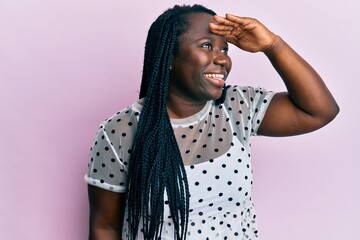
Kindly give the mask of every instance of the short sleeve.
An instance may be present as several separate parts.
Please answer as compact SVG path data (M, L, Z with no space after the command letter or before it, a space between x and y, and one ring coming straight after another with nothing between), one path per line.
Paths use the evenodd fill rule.
M116 138L117 135L113 135L116 137L109 136L105 129L104 125L100 125L100 129L96 135L92 146L90 150L89 158L88 171L84 178L87 183L91 185L96 186L108 190L116 192L125 192L127 184L127 169L121 156L121 149L120 151L116 149L119 145L119 142Z
M275 93L274 92L266 91L266 90L262 88L258 88L246 87L251 104L250 103L251 109L251 131L251 135L257 135L257 131L263 119L267 109Z
M257 88L246 86L248 87L240 86L231 86L227 91L227 98L225 102L228 109L232 110L228 112L232 115L230 116L235 127L235 131L241 136L246 138L257 135L257 131L263 119L271 100L275 93L264 89L259 87Z
M88 171L84 178L87 183L110 191L119 192L127 192L128 172L129 164L133 140L135 136L138 121L141 109L140 101L118 112L103 122L100 126L90 150L88 167Z

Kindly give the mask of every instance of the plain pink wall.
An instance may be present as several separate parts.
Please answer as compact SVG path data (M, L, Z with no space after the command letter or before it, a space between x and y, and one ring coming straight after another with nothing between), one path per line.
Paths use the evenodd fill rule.
M86 185L83 181L83 176L86 171L88 152L98 125L102 120L136 100L140 81L144 44L147 30L151 23L161 12L175 3L202 3L221 14L226 12L256 17L285 39L313 65L324 78L341 107L341 113L334 122L319 131L306 135L288 138L255 138L253 144L253 157L255 177L254 196L262 238L266 240L341 239L353 240L360 239L358 228L360 211L359 142L356 138L360 135L358 105L360 36L359 19L359 4L353 0L255 1L233 0L211 1L195 1L91 0L0 0L0 228L0 239L73 240L86 239L87 234L88 212ZM284 90L283 85L268 61L262 54L248 54L231 48L234 65L230 82L239 84L261 86L273 90Z

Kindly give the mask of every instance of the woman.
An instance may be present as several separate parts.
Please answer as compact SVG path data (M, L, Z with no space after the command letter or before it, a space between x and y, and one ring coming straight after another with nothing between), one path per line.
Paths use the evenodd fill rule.
M258 239L256 217L251 198L252 179L250 137L255 135L276 136L286 136L306 133L323 127L337 115L339 109L333 97L316 71L278 36L270 31L256 19L239 17L228 14L224 17L217 16L214 12L199 5L189 6L177 6L164 12L151 26L146 43L140 100L110 118L102 124L91 149L89 171L85 178L88 184L90 208L90 239ZM275 93L259 88L232 86L224 86L232 66L228 51L228 42L248 52L263 52L271 62L285 83L288 92Z

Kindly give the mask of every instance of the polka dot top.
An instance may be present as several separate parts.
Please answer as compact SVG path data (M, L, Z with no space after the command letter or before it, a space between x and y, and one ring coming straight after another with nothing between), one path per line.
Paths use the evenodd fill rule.
M189 239L258 239L258 232L254 207L251 198L253 180L251 162L251 150L250 137L255 135L274 93L259 88L232 86L228 89L226 99L223 104L216 106L213 101L209 101L203 109L195 115L182 119L176 119L171 121L187 173L191 197L188 230L187 234ZM91 148L88 167L88 172L85 176L85 181L89 184L114 192L126 192L129 162L129 156L138 121L142 106L142 99L114 115L102 123ZM174 233L170 214L165 195L164 225L162 231L162 239L173 239ZM127 224L123 226L123 238L127 239L128 233ZM139 231L139 236L143 236Z

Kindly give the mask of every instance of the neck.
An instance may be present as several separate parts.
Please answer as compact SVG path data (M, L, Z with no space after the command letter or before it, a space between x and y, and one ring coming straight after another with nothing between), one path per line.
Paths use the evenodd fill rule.
M170 118L171 119L179 119L188 117L193 115L197 113L202 110L205 106L207 102L193 102L187 101L183 99L174 97L169 97L167 103L167 111Z

